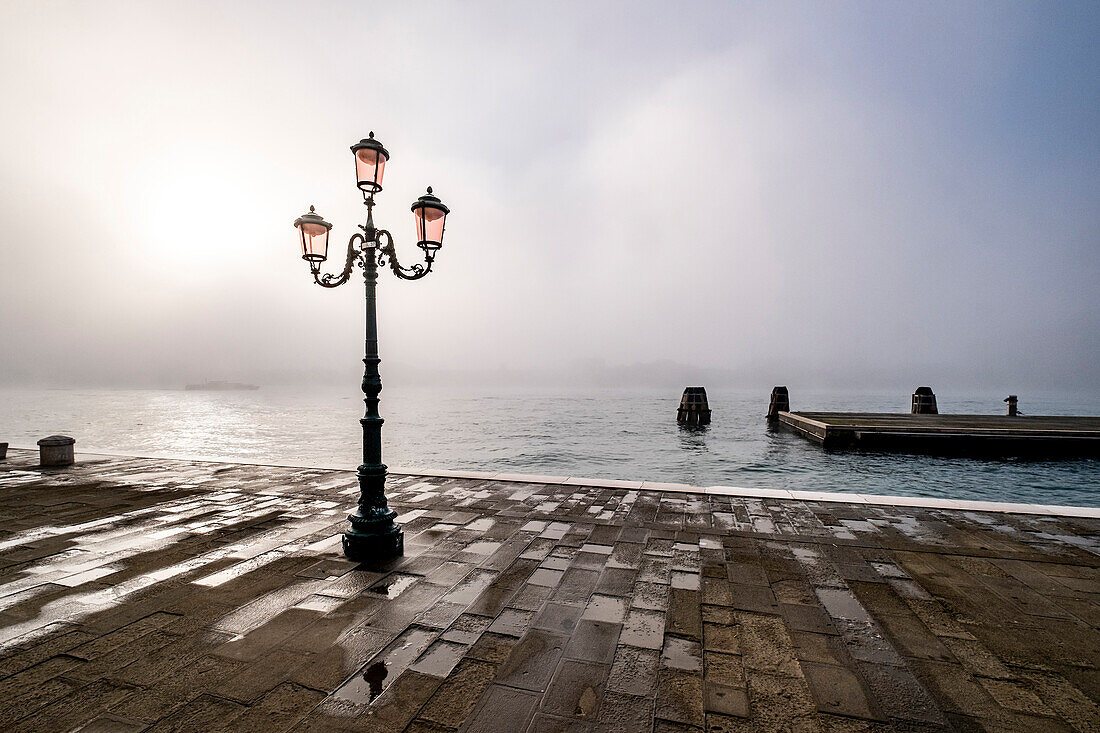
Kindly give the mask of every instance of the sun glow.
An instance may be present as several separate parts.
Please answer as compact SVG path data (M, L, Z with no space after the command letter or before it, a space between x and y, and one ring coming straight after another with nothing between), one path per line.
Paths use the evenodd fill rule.
M261 196L257 176L248 173L247 161L238 153L187 146L165 150L154 156L157 175L141 175L139 188L134 195L136 235L140 240L137 246L154 261L170 268L187 272L202 268L208 271L214 263L220 268L243 261L258 254L262 248L267 222L280 221L278 214ZM257 231L256 222L261 222L261 231Z

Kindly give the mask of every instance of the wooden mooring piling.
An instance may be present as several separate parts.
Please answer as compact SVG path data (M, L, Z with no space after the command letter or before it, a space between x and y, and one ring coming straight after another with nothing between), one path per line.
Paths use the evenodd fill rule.
M685 387L677 413L677 422L683 425L695 426L709 424L711 420L711 412L704 387Z

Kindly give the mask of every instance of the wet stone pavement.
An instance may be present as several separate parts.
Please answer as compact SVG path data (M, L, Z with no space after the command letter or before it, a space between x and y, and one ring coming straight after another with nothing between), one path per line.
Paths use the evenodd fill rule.
M404 525L406 556L383 566L356 565L341 556L339 533L358 492L353 472L82 455L68 470L38 469L35 452L12 450L0 466L0 724L4 731L422 731L1099 731L1100 520L462 479L391 476L390 495Z

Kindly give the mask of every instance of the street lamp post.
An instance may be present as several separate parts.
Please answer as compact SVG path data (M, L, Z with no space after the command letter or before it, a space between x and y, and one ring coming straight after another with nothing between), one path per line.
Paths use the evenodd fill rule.
M448 208L432 192L431 186L412 206L419 247L424 251L424 262L405 267L399 264L390 232L375 227L373 220L374 197L382 188L382 179L389 152L371 134L350 148L355 156L357 184L363 194L367 212L366 222L349 239L344 270L338 275L320 274L320 264L327 259L328 236L332 226L310 207L310 212L296 219L293 225L298 229L303 258L308 262L315 282L323 287L334 288L348 282L355 266L362 268L365 282L365 347L362 389L365 395L366 413L360 421L363 432L363 462L357 470L360 494L357 508L348 518L352 526L343 534L343 551L348 558L356 561L382 560L403 554L403 533L395 521L397 513L389 507L385 493L387 470L382 461L381 428L384 421L377 410L382 386L379 371L376 312L376 287L379 267L388 266L399 279L416 280L430 274L436 253L441 247Z

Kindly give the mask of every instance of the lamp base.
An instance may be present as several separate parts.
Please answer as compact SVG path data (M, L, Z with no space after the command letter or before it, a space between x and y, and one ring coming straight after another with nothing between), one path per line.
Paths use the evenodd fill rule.
M375 534L364 534L353 531L345 532L342 537L343 554L349 559L358 562L379 562L403 555L403 532L395 525L391 525L393 531Z

